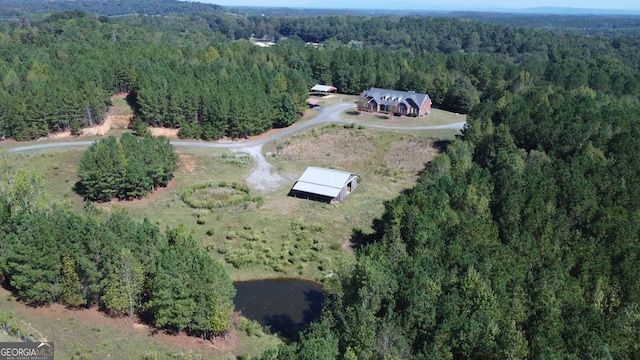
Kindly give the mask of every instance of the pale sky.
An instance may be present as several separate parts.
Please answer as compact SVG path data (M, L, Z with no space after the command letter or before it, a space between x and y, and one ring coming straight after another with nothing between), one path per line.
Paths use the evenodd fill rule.
M484 0L480 1L466 0L368 0L364 1L342 0L198 0L202 2L214 3L225 6L251 6L325 8L344 8L359 9L363 8L378 9L406 9L427 10L431 9L438 10L447 9L460 10L493 9L497 8L514 9L541 7L561 7L589 9L640 10L640 0L516 0Z

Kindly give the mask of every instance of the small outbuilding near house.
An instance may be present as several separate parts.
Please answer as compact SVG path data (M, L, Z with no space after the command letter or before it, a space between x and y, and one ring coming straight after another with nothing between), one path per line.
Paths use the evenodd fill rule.
M326 202L341 201L345 199L347 195L356 188L357 184L358 174L325 168L315 167L308 167L293 187L290 194L297 197L302 197Z
M329 85L325 85L317 84L311 88L310 92L312 93L324 95L325 94L331 93L335 93L337 92L337 88Z

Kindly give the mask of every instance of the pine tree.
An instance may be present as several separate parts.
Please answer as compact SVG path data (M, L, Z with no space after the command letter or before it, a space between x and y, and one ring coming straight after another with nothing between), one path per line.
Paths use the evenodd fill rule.
M273 125L276 127L286 127L294 123L296 115L296 108L293 99L290 94L285 92L280 97L278 109L278 117Z
M235 295L235 289L226 270L198 245L196 239L182 226L168 232L169 245L163 249L157 263L156 274L153 280L149 305L155 319L156 327L173 329L179 332L186 331L192 334L206 334L212 332L221 332L228 326L230 313L233 307L232 300Z

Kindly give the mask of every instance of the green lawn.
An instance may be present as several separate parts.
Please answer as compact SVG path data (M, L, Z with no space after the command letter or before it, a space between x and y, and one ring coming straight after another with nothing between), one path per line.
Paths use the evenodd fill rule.
M353 120L354 122L358 122L382 125L414 127L415 126L435 126L456 123L466 121L467 116L463 114L459 114L437 109L432 109L430 113L423 117L393 116L389 114L375 114L353 110L344 111L341 115L343 118Z

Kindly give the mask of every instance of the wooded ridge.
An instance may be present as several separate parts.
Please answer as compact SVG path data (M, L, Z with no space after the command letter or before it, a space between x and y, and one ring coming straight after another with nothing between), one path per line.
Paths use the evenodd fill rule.
M22 140L39 138L52 131L70 130L78 134L81 128L102 122L112 94L127 92L138 117L150 124L180 128L180 136L186 138L218 139L223 136L235 138L258 134L275 127L287 126L297 119L305 107L309 88L316 83L331 83L343 93L358 94L371 86L428 93L437 108L464 113L504 89L511 91L524 87L553 85L563 89L586 87L598 92L598 96L622 96L636 94L638 89L640 61L635 54L639 39L625 36L595 37L555 34L551 32L432 17L350 17L332 16L316 18L246 17L213 12L190 16L105 18L77 11L53 14L38 21L0 23L0 69L3 75L0 91L0 131L3 137ZM276 47L260 48L244 40L252 36L278 39ZM324 42L320 49L305 42Z

